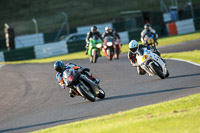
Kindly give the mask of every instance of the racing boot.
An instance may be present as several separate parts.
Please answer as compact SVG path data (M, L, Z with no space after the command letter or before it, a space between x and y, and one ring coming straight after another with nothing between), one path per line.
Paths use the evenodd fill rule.
M72 99L73 98L77 95L71 87L69 91L69 95Z

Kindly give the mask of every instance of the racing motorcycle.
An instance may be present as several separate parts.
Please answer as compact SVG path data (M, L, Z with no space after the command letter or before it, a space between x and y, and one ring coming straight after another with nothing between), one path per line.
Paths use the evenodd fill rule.
M107 58L108 59L111 61L113 58L115 54L116 44L115 46L115 41L113 36L107 36L107 38L106 36L104 40L103 51ZM114 57L117 58L118 58L119 55L118 55L116 56ZM119 51L118 52L119 54Z
M162 79L164 79L169 76L169 74L168 70L166 66L166 64L162 58L156 54L146 48L138 48L138 50L136 52L137 66L137 70L138 74L143 75L147 73L148 73L150 77L151 76L157 75L158 76Z
M76 94L77 95L83 97L85 99L87 99L92 102L96 100L96 97L103 99L105 97L105 93L103 89L102 90L98 84L97 84L92 80L89 77L88 71L83 68L82 68L75 66L74 65L73 69L66 69L63 73L63 80L65 83L67 87L75 88L73 89Z
M100 58L100 52L102 48L102 41L96 36L92 37L94 38L90 38L90 41L88 50L88 54L90 57L90 62L92 63L96 63L98 58L99 56Z
M144 45L148 47L153 53L155 53L160 56L160 52L157 50L156 46L156 42L154 40L154 35L152 34L147 34L146 36L145 34L144 41Z

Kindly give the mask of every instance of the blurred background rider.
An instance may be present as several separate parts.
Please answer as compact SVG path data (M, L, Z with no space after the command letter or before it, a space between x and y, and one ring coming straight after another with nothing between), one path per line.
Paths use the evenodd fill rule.
M141 40L144 45L146 43L144 39L146 35L151 36L149 35L153 35L154 42L157 44L158 44L157 39L158 39L158 35L157 35L155 30L152 28L151 29L151 25L148 23L149 24L145 24L144 27L143 31L141 33Z
M88 47L90 42L90 38L94 38L92 37L95 36L99 37L102 41L103 43L103 38L101 36L100 32L98 32L97 26L92 26L91 29L91 31L87 33L87 36L85 42L86 40L86 47L85 45L86 51L86 56L88 53Z

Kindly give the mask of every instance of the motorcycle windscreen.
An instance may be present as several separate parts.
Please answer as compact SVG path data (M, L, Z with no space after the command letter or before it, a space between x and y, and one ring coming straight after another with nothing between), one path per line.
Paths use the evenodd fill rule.
M114 36L107 36L107 38L106 36L104 40L107 40L107 42L112 42L114 38L112 37Z
M144 49L138 49L137 52L141 57L144 53Z

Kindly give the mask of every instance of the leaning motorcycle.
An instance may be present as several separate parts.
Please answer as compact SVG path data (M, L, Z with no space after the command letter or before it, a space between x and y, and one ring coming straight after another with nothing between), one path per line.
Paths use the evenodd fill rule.
M144 45L148 47L153 53L155 53L160 56L160 52L157 50L156 45L156 41L155 43L153 34L147 34L146 36L145 34L144 41Z
M136 53L137 64L138 66L137 65L137 70L138 74L143 75L147 73L148 73L150 77L151 76L157 75L158 76L162 79L163 79L169 76L169 74L168 70L166 66L166 64L161 57L146 48L140 48L142 49L138 49Z
M76 94L77 95L83 97L85 99L87 99L92 102L96 100L96 97L103 99L105 97L105 93L103 89L101 89L99 85L89 78L88 73L85 69L76 66L72 68L74 69L66 69L63 73L63 80L65 83L67 87L75 88L73 89Z
M90 41L88 50L88 54L90 57L90 62L92 63L96 63L98 58L99 56L100 58L100 52L102 48L102 42L99 38L95 37L94 38L90 38Z
M112 36L107 36L107 38L106 36L104 40L103 51L105 55L106 55L107 59L111 61L113 58L114 54L115 50L114 52L115 48L115 44L114 37Z

